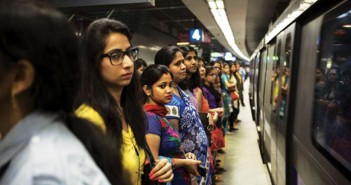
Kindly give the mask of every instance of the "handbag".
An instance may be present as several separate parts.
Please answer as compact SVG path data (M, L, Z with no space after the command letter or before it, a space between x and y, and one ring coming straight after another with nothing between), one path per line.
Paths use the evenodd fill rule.
M212 133L211 137L213 142L211 148L213 150L217 150L222 148L225 147L225 142L222 130L221 128L216 127L212 132Z
M145 149L146 159L143 170L143 173L141 177L141 184L144 185L162 185L157 181L153 181L149 178L149 174L151 171L155 166L156 162L153 156L152 155L151 151L148 145L145 142Z
M233 91L234 92L230 92L230 96L233 102L234 101L239 99L239 96L237 92Z

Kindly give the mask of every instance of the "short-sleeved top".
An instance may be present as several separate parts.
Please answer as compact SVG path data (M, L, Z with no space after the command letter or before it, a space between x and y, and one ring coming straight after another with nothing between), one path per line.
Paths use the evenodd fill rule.
M207 99L209 106L210 110L211 109L217 108L217 106L216 102L215 97L209 90L205 85L202 89L203 89L203 94L206 99Z
M208 145L208 140L204 129L201 122L200 117L194 106L190 102L189 97L177 86L180 96L173 94L172 98L170 103L165 106L170 110L170 113L165 117L168 119L179 119L179 131L181 138L182 143L180 144L185 152L191 152L195 154L198 160L200 160L202 166L206 166L206 161Z
M109 185L108 179L98 167L95 162L79 139L71 132L59 118L59 114L37 111L30 114L17 123L4 138L0 141L0 169L7 167L0 179L0 185L21 185L44 184L67 185L73 184L100 185Z
M185 159L184 153L181 149L181 141L179 133L173 128L171 124L168 120L153 112L148 111L146 113L148 124L147 133L152 134L158 135L160 137L159 156L162 156L172 158L176 158ZM177 168L173 170L174 177L171 183L173 185L186 185L191 184L191 180L189 174L186 169L181 167L182 168Z
M141 147L137 146L136 145L136 141L133 133L130 126L128 128L128 132L124 130L122 130L122 135L123 143L121 151L122 151L123 159L122 163L125 169L130 173L131 177L131 182L135 183L138 182L137 184L141 184L141 180L140 176L143 170L144 165L146 158L145 152ZM95 110L91 107L85 104L83 104L74 112L77 116L88 120L100 127L105 133L106 131L106 126L100 114ZM135 147L137 147L139 155L139 156L136 154Z

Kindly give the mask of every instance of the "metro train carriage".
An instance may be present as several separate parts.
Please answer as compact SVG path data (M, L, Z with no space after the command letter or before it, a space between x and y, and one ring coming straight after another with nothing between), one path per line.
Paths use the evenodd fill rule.
M250 99L252 116L256 123L259 136L259 144L263 159L270 173L273 184L280 185L284 184L323 185L337 184L342 185L351 184L351 1L318 1L307 10L286 25L276 33L268 33L251 58ZM295 5L289 5L292 10Z

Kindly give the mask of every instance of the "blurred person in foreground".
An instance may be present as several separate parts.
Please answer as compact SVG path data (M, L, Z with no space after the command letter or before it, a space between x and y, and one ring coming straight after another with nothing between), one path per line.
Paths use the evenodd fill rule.
M79 81L78 51L78 43L72 26L68 24L67 18L56 10L41 2L25 0L5 0L0 2L0 131L1 135L0 148L0 185L65 184L98 184L102 185L115 184L129 184L121 164L121 156L112 145L93 124L78 118L73 113L73 102Z

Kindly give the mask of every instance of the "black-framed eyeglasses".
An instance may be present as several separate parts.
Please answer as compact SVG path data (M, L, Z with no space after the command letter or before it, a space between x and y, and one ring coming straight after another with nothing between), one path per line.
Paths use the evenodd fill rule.
M194 56L188 56L184 58L184 60L191 61L192 59L197 62L199 58L200 57Z
M110 53L102 54L101 53L100 58L108 57L110 61L111 65L121 65L123 62L126 54L133 62L136 61L138 58L139 48L137 47L133 47L131 48L130 48L125 51L119 50L121 49L116 49L109 52Z

